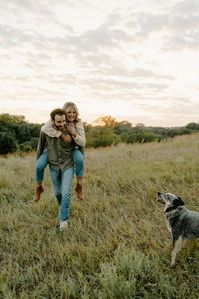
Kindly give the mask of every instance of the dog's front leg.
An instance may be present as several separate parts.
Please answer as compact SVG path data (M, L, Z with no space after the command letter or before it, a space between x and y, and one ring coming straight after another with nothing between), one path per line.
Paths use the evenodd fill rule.
M177 252L181 249L182 243L182 238L181 236L176 239L173 239L173 248L171 256L172 256L171 261L171 267L174 267L175 263L176 256Z

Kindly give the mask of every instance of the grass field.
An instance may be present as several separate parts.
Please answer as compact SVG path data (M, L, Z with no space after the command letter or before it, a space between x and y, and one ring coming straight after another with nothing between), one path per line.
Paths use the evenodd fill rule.
M74 192L75 182L74 178L70 221L68 229L62 233L58 232L56 228L58 210L47 168L45 179L45 190L39 203L32 203L35 185L34 176L34 170L35 158L33 154L22 157L11 155L6 158L0 157L0 298L40 299L53 298L101 298L105 299L130 298L185 298L194 299L199 298L199 240L186 242L183 248L177 256L177 260L175 269L170 268L171 238L166 226L162 205L156 202L156 191L175 193L183 198L188 208L199 211L199 134L175 138L161 143L129 145L122 145L105 149L87 150L86 155L86 171L84 183L85 197L83 202L78 201Z

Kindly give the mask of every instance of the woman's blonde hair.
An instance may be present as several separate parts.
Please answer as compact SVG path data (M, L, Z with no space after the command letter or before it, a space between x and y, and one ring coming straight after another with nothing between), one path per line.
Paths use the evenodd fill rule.
M72 108L75 110L76 114L76 121L79 121L79 112L77 106L72 102L67 102L63 105L63 109L66 113Z

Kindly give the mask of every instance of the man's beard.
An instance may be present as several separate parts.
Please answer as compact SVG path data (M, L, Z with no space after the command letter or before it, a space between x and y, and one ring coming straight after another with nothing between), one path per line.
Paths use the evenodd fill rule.
M55 127L60 131L63 131L64 129L64 127L58 126Z
M54 126L57 130L62 131L64 130L64 125L63 127L61 126L56 126L54 122Z

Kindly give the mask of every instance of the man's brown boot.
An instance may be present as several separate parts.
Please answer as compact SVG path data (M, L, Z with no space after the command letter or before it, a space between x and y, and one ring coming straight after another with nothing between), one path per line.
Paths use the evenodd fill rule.
M83 200L84 198L82 187L83 186L77 183L75 190L77 193L77 197L79 200Z
M34 200L36 202L40 200L41 193L45 190L44 189L42 185L43 184L40 184L36 186L36 188Z

